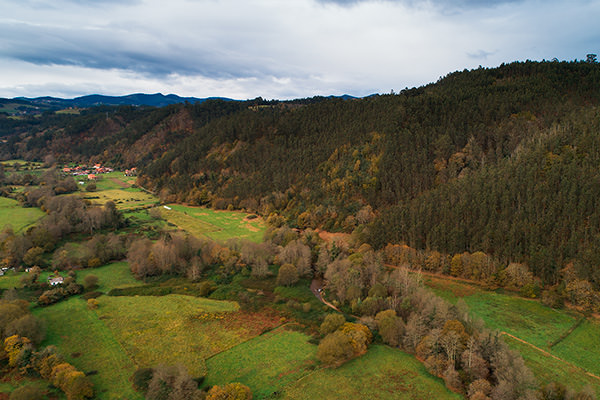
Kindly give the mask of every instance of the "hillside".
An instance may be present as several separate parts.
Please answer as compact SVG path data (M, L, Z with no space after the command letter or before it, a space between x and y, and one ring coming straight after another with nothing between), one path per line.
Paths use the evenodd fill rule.
M598 214L600 151L598 140L600 93L600 66L596 63L574 62L526 62L452 73L428 86L404 90L400 94L374 96L361 99L318 98L286 102L256 100L248 102L207 101L200 104L179 104L160 108L114 107L89 108L78 115L45 114L40 119L0 119L0 133L7 137L1 155L6 158L42 159L50 152L60 161L100 161L123 167L139 167L138 183L160 194L162 200L225 208L231 205L268 216L283 215L291 225L359 233L377 248L392 242L449 253L484 251L501 261L524 261L548 284L556 283L565 264L573 260L578 274L598 287L600 280L595 266L600 264L600 219Z

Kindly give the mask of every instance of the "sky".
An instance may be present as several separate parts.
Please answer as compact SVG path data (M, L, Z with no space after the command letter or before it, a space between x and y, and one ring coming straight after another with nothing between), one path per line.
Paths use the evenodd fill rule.
M348 94L359 97L375 93L387 93L434 82L452 71L494 66L515 61L560 59L569 61L585 59L588 53L600 54L600 0L202 0L0 0L0 98L51 96L70 98L89 94L120 95L135 93L173 93L181 96L279 99Z

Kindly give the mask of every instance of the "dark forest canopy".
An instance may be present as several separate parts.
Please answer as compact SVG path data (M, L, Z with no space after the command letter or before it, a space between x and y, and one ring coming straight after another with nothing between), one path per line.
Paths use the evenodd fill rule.
M162 199L223 208L244 208L270 217L284 216L291 225L341 231L356 231L377 248L392 242L450 253L483 251L500 260L525 262L548 284L556 283L563 265L573 261L582 277L599 285L600 247L600 120L600 64L584 62L527 62L506 64L496 68L454 72L435 83L396 94L373 96L361 99L317 98L287 102L256 100L245 102L210 100L200 104L180 104L160 108L127 106L90 108L77 115L44 114L42 118L17 120L0 116L0 133L5 139L0 154L4 158L41 159L50 152L60 161L99 161L119 167L139 167L139 184L160 194Z

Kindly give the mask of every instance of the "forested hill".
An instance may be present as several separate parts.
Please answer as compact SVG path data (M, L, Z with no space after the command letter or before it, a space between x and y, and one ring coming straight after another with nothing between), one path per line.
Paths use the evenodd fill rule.
M287 102L235 102L213 101L156 108L110 107L88 109L80 115L47 115L37 120L0 119L0 132L7 135L1 154L5 157L41 158L50 152L59 160L100 161L124 167L140 166L139 184L158 192L164 200L250 209L276 220L284 215L292 225L359 232L376 247L393 242L450 253L481 250L503 261L526 261L548 284L558 280L558 270L572 259L582 275L596 284L600 283L600 185L600 64L574 62L511 63L495 68L451 73L434 84L393 94L351 100L318 98Z

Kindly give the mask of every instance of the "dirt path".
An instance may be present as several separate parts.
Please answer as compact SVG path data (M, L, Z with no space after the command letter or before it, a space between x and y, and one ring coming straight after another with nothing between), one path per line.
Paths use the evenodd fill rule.
M342 311L331 303L324 299L322 295L323 285L323 281L320 279L313 279L310 286L310 289L317 299L326 305L330 308L338 312L342 313Z

